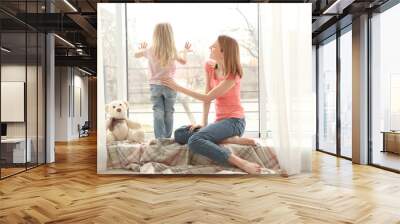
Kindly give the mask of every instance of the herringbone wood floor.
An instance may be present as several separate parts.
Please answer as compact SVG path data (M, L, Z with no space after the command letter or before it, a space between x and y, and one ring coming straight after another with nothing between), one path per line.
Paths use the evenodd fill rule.
M313 173L294 176L289 178L275 177L260 177L240 176L228 177L200 176L172 177L160 176L154 177L124 176L100 176L96 174L96 141L94 136L66 144L57 144L56 151L57 163L40 167L7 179L0 181L0 223L172 223L374 223L400 223L400 175L367 166L352 165L350 161L315 152L313 158Z

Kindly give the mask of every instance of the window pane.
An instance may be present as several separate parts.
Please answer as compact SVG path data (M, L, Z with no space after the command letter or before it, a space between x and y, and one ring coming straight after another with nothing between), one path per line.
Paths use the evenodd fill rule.
M398 55L400 51L400 43L399 45L400 34L396 28L400 19L400 5L397 5L392 8L380 14L376 14L372 19L372 84L372 142L373 146L372 163L398 170L400 170L400 113L399 97L400 93L400 64L398 59ZM387 138L385 140L383 132L390 132L395 130L397 132L385 134Z
M27 106L26 111L27 109L27 131L28 149L30 148L31 153L30 154L31 160L27 163L28 168L36 166L38 162L38 147L37 134L38 130L37 121L37 113L38 93L37 95L38 67L37 65L38 61L38 34L35 32L27 32L27 54L28 52L27 59L27 76L26 85L27 97L26 102Z
M1 144L1 172L2 178L25 170L25 163L31 161L31 151L28 150L28 155L26 148L26 126L24 113L20 113L16 116L16 112L8 109L18 104L18 111L24 110L26 106L22 106L20 102L24 102L24 95L26 80L27 69L26 60L26 43L27 39L25 32L20 32L18 33L1 33L1 47L7 51L1 50L1 94L2 100L0 108L3 116L1 116L1 123L5 130L1 135L7 139L1 142L7 141L11 144ZM6 95L10 96L10 91L15 96L14 100L17 100L18 103L9 102L4 100ZM27 141L29 146L31 142ZM17 90L14 92L11 90Z
M105 102L106 104L114 100L118 100L125 99L126 93L124 93L126 86L125 76L126 72L126 35L124 35L125 31L125 4L115 4L112 3L108 4L101 4L98 10L100 15L99 18L101 19L99 31L100 31L99 36L102 36L102 48L103 70L105 81Z
M340 109L341 113L340 115L341 125L341 155L352 158L352 34L351 30L344 34L340 38L340 66L341 70L340 75Z
M153 138L153 117L152 104L150 100L149 73L146 59L134 59L134 54L138 49L139 44L144 41L151 44L153 28L159 22L167 21L172 24L177 50L182 50L186 41L191 41L193 52L188 54L187 64L183 65L178 64L175 76L176 81L182 85L198 92L204 92L205 86L205 78L204 65L209 56L209 47L217 38L221 34L227 34L238 40L240 46L241 60L244 71L241 89L242 106L244 107L246 116L246 134L258 136L259 127L258 90L258 59L257 4L213 4L212 6L205 4L192 4L188 5L176 4L155 4L147 5L127 4L128 60L128 99L130 103L130 115L133 120L139 120L145 123L145 131ZM192 122L200 124L202 120L202 103L192 98L179 93L175 104L174 123L174 129ZM210 106L209 124L215 120L215 113L214 104ZM195 20L188 26L185 18L197 16L205 20ZM207 27L203 24L214 24Z
M336 43L335 39L325 44L318 47L318 61L319 67L318 76L318 100L319 122L318 126L319 134L318 132L319 140L319 149L332 153L336 153Z
M38 49L38 79L37 77L38 85L38 141L38 164L42 164L45 163L46 152L45 145L45 124L46 120L45 113L46 110L45 105L45 93L46 81L45 76L46 54L45 50L46 38L45 34L39 32Z

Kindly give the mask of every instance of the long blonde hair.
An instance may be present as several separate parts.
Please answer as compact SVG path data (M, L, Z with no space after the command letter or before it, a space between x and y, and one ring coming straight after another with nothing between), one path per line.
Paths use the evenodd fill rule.
M169 23L160 23L156 25L156 26L153 33L153 41L152 46L154 53L155 57L159 60L161 66L164 67L168 65L174 60L176 59L177 55L177 50L176 50L174 37L172 27Z
M224 35L220 35L219 37L218 35L218 42L220 46L221 50L223 54L224 60L225 75L226 75L230 74L234 76L239 75L241 79L243 75L243 70L240 61L240 57L239 46L236 40L228 36Z

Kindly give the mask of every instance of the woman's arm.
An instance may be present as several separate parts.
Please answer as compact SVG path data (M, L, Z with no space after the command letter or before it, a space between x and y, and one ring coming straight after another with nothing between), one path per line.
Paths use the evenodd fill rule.
M174 90L190 96L194 98L205 102L209 102L209 103L216 98L223 95L228 91L234 86L235 86L235 81L233 80L226 80L228 79L223 80L220 84L207 93L205 94L199 93L183 87L177 84L173 79L169 78L167 79L163 79L162 82L165 85Z
M202 123L203 127L207 126L208 122L208 117L210 105L210 102L203 102L203 119Z
M207 126L208 122L208 117L210 105L210 102L203 101L203 121L202 123L203 127ZM206 81L205 94L208 94L211 89L210 83L209 76L206 70Z

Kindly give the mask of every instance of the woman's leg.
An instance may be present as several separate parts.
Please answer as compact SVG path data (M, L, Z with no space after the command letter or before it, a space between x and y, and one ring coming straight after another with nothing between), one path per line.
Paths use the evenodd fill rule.
M261 166L255 163L250 162L239 157L233 154L232 153L228 160L230 164L231 164L241 169L250 174L259 174L261 171Z
M235 137L231 137L223 140L218 144L231 144L248 145L256 145L256 141L253 139L244 137L234 136Z
M206 127L202 128L199 132L195 133L190 137L188 141L189 149L195 153L205 156L222 165L226 165L230 164L236 166L241 169L248 173L255 174L260 172L260 165L246 161L233 154L229 150L218 145L218 143L227 138L234 136L241 136L244 130L244 125L237 119L226 119L221 121L211 124Z
M174 138L175 142L176 142L183 145L188 143L189 138L196 132L190 132L190 126L182 126L174 131Z

